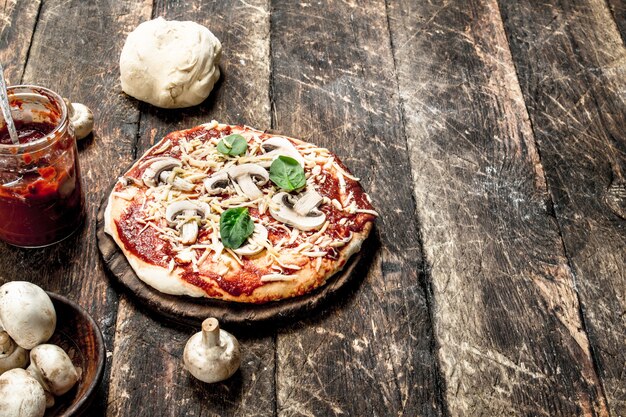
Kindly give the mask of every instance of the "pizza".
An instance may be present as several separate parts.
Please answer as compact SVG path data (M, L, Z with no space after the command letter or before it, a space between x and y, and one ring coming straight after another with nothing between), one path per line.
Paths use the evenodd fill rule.
M214 121L189 129L170 133L138 159L116 182L108 199L105 214L105 232L115 240L139 279L162 293L209 298L242 303L262 303L304 295L321 286L334 274L342 269L350 257L360 250L378 215L358 181L331 151L284 135L275 135L248 127L223 124Z

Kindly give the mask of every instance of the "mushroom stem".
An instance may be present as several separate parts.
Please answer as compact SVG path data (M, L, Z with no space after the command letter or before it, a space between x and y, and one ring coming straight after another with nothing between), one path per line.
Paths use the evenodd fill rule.
M160 181L164 183L170 184L176 189L187 191L191 191L195 188L194 184L177 176L170 180L171 174L172 176L172 171L162 171L159 176Z
M251 200L255 200L263 196L263 194L254 182L252 178L246 175L238 177L238 184L245 195Z
M175 177L172 184L175 189L177 189L185 191L191 191L195 188L194 184L188 181L178 177Z
M184 244L190 244L195 242L197 238L198 232L198 226L197 221L193 220L189 221L182 226L181 236ZM191 217L196 215L196 210L184 210L184 217Z
M207 348L219 346L219 341L220 329L218 320L214 318L209 318L204 320L202 324L202 336L203 342Z
M6 356L12 352L14 345L8 334L5 332L0 332L0 358Z
M24 368L28 363L28 351L18 346L11 338L8 333L0 330L0 376L7 371L16 368Z
M52 408L55 404L56 401L54 395L53 395L49 392L44 390L44 392L46 399L46 409Z
M249 163L235 166L228 169L228 174L234 185L237 185L242 192L251 200L255 200L263 196L263 192L257 187L266 184L269 180L269 174L266 169L256 164Z
M181 232L181 237L184 244L189 244L194 243L197 239L199 228L199 224L202 219L206 219L207 215L211 212L211 208L205 203L199 201L195 202L182 200L174 202L168 205L166 209L166 219L170 227L174 227ZM183 217L181 220L181 214Z
M168 183L169 176L171 175L171 171L162 171L159 175L159 177L160 181L164 183Z
M310 211L318 207L322 203L323 198L313 187L309 187L305 193L301 194L297 201L294 205L294 209L298 214L302 216L306 216Z

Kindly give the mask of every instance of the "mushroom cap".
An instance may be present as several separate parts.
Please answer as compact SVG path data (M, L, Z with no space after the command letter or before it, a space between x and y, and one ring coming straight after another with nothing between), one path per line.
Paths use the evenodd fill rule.
M240 177L244 176L248 176L252 178L255 183L259 185L263 185L267 183L269 179L269 174L267 170L263 167L257 164L251 163L245 163L247 164L235 165L228 169L228 174L233 180L237 180Z
M182 167L182 162L176 158L166 157L161 157L151 160L153 161L148 168L146 168L142 176L142 179L147 186L157 186L159 183L161 173L165 171L170 170L176 167Z
M226 379L232 376L240 366L241 360L240 346L236 338L231 334L219 328L219 324L216 319L211 318L204 321L202 326L203 330L193 335L187 343L184 350L183 359L185 367L193 376L202 381L208 383L218 382Z
M82 139L89 135L92 132L94 124L94 116L92 111L85 105L81 103L71 103L70 120L74 128L75 134L78 140Z
M166 219L170 226L176 224L176 217L182 213L186 211L195 211L201 218L205 218L210 213L211 209L209 205L203 202L198 201L180 200L182 201L177 201L168 205L166 209Z
M28 369L31 374L41 383L45 390L56 396L62 395L69 391L76 383L79 378L78 373L67 353L61 348L55 345L49 344L43 344L34 348L30 353L30 357L31 363Z
M262 197L263 194L258 187L266 184L269 180L269 174L267 170L260 165L251 163L246 163L248 164L237 165L228 169L228 174L233 182L237 184L245 195L251 200L252 200Z
M5 331L0 331L0 375L7 371L17 368L24 368L28 363L28 351L18 346Z
M274 204L270 205L270 214L277 220L303 231L315 230L320 228L326 220L326 215L322 212L316 209L313 209L304 215L297 213L294 208L295 203L293 196L285 192L279 192L271 199Z
M32 377L23 369L12 369L0 375L0 417L43 417L46 409L46 398L44 390L37 380Z
M263 225L259 223L255 223L254 228L253 234L246 240L242 246L233 251L239 255L246 256L251 256L256 254L264 250L265 248L264 246L256 243L255 241L263 241L267 240L268 236L268 231ZM254 241L250 240L253 239Z
M220 194L226 190L230 183L230 178L226 170L222 170L215 173L203 181L204 186L206 190L207 194L211 195Z
M46 342L54 333L56 326L56 313L51 300L44 290L34 284L23 281L13 281L0 286L0 318L6 331L17 344L25 349L29 350L42 343Z
M261 146L268 154L274 156L270 159L261 163L261 165L269 167L275 158L281 155L288 156L294 159L302 166L304 166L305 162L303 157L291 141L283 137L272 137L263 142Z

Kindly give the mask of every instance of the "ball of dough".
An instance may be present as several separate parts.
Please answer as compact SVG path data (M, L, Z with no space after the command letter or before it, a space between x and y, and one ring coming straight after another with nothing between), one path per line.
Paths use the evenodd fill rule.
M207 98L220 75L218 66L221 56L221 43L206 27L191 21L166 21L161 17L141 24L129 34L120 56L121 85L125 93L138 99L163 108L180 108L193 106L199 104Z

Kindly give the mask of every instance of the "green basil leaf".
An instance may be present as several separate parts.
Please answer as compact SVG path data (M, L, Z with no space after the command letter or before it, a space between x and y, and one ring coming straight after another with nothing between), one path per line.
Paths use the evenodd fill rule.
M221 153L226 155L235 156L242 155L246 152L248 145L246 139L242 135L236 134L231 134L221 139L217 146L217 150Z
M240 207L238 208L231 208L223 212L220 218L220 237L225 248L238 249L254 231L254 223L249 215L248 208L244 207Z
M279 187L287 191L292 191L304 187L306 184L306 179L303 167L294 159L290 157L281 155L273 161L270 167L270 179Z

